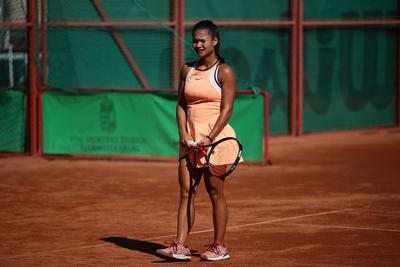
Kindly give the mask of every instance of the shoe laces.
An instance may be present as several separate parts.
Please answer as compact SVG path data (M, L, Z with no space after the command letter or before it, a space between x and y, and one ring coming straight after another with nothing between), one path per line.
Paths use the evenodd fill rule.
M172 247L174 253L177 253L178 249L179 244L180 245L184 246L181 243L175 240L169 240L164 242L169 246L167 247Z
M208 249L207 250L211 252L219 255L221 253L221 249L219 248L224 247L219 243L213 242L215 243L208 244L204 246Z

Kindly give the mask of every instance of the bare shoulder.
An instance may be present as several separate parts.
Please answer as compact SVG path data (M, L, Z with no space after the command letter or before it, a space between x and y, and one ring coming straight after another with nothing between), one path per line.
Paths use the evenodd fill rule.
M181 79L184 79L187 75L189 71L190 67L186 64L184 64L181 69L180 73Z
M187 75L191 67L192 68L195 64L195 62L189 62L187 63L186 63L182 66L180 74L182 79L184 79Z
M227 80L231 80L231 79L235 80L235 74L233 70L228 64L224 63L221 63L219 67L218 76L221 80L222 82Z

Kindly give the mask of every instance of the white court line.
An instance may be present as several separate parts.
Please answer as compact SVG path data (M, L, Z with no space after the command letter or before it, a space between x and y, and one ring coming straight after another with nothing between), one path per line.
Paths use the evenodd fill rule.
M316 213L289 217L273 219L259 222L244 224L227 227L227 230L235 229L245 227L261 225L265 224L269 224L282 221L287 221L305 218L318 216L336 213L339 213L354 210L356 210L352 208L346 208L348 209L344 209L329 211ZM208 230L203 230L195 231L191 232L190 235L195 234L210 232L214 231L214 229L206 229ZM154 237L149 239L145 239L145 241L157 240L158 239L171 237L171 235L166 236ZM173 238L176 235L172 235Z
M253 223L244 224L227 227L227 230L240 228L245 227L261 225L266 224L270 224L278 222L288 221L305 218L331 214L344 212L354 210L356 210L352 208L347 208L345 209L335 210L302 215L290 217L280 218L274 219ZM90 245L80 246L76 247L44 251L21 254L11 256L10 258L38 255L42 254L62 252L91 248L100 247L110 245L110 243L101 243L103 244ZM152 241L167 238L172 238L176 236L176 234L172 234L170 235L166 235L143 239L140 241ZM196 231L191 232L190 235L202 233L213 232L215 229L209 229Z
M275 225L295 226L303 226L308 227L323 228L338 229L357 230L375 231L384 232L399 232L400 234L400 229L375 228L367 227L346 226L326 225L306 224L286 223L271 223Z
M227 228L230 229L234 229L243 227L254 226L258 225L276 223L274 222L289 221L299 219L324 215L338 213L340 213L355 210L354 208L348 208L344 209L330 211L322 212L310 214L295 216L291 217L281 218L269 220L264 221L260 222L245 224L229 227Z

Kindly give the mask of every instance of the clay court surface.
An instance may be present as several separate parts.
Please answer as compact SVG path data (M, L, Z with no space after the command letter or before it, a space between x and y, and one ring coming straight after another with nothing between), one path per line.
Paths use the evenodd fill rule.
M178 195L176 163L125 161L46 159L23 157L0 158L0 266L235 266L400 266L400 131L395 129L377 131L315 135L298 138L290 137L279 137L271 139L271 152L272 166L240 166L227 181L226 188L230 216L227 230L226 243L230 249L231 259L223 262L208 263L200 261L199 254L212 239L211 206L203 183L196 201L196 222L189 243L193 253L192 261L188 263L167 262L153 254L157 248L163 247L165 241L173 238L175 233Z

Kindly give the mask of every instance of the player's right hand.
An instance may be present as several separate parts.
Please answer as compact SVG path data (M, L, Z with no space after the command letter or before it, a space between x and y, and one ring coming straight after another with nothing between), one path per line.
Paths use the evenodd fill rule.
M194 143L195 143L192 137L188 134L187 135L180 137L180 143L185 146L191 148L193 148Z

